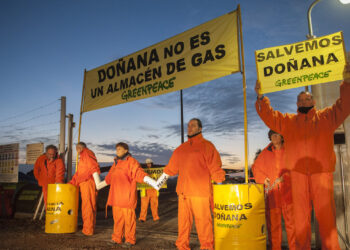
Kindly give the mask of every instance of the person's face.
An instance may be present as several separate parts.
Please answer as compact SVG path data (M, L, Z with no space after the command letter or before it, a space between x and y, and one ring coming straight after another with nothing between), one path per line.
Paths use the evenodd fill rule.
M297 101L297 105L298 109L300 107L311 107L315 105L315 102L311 95L312 94L306 93L302 93L304 94L300 94Z
M119 146L117 147L116 148L116 153L118 157L121 157L129 151L124 148L120 146Z
M51 161L56 157L57 153L57 151L53 149L48 149L46 153L46 157Z
M279 134L277 134L275 133L271 135L271 141L273 145L278 145L282 143L282 136Z
M83 146L79 145L77 145L76 148L77 153L80 154L82 152L83 148Z
M151 168L152 167L152 163L148 163L146 164L148 168Z
M191 136L201 131L203 129L198 126L198 122L196 120L192 120L190 121L189 121L187 129L188 130L187 133L190 137Z

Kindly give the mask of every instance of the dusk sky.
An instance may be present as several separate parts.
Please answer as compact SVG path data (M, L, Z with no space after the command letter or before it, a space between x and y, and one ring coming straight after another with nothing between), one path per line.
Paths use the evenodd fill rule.
M131 54L236 9L238 4L241 6L247 87L248 133L249 147L249 164L251 164L257 149L265 147L268 143L267 129L257 116L254 105L256 98L254 88L256 79L255 50L303 41L308 33L307 11L313 0L248 0L242 1L230 0L179 0L175 1L165 0L83 0L49 0L0 0L0 105L1 109L0 128L0 144L15 143L19 142L23 154L26 144L40 142L58 144L60 96L67 96L67 113L73 113L76 124L74 131L74 144L77 140L80 107L84 74L84 69L89 70ZM88 112L83 114L81 139L95 152L100 162L111 162L115 153L115 143L122 141L127 142L134 157L141 162L150 156L156 164L166 164L173 150L181 143L180 128L180 96L178 91L168 94ZM183 91L185 131L190 118L197 117L203 121L203 136L213 142L221 154L224 167L239 168L244 167L244 144L242 75L238 73L201 84ZM346 50L350 51L350 4L344 5L337 0L322 0L313 8L312 15L314 34L319 37L343 30ZM296 94L302 90L299 88L266 95L271 99L273 107L283 112L296 112Z

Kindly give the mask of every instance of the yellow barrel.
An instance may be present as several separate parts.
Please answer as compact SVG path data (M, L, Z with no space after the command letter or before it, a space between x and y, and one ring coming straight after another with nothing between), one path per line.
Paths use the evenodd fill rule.
M235 184L213 185L214 205L214 226L215 248L216 250L237 249L247 250L246 249L262 250L266 249L266 234L265 211L264 190L263 185L251 183L253 184Z
M78 189L76 186L69 184L49 184L48 186L47 201L46 212L45 233L72 233L76 232L77 228L78 207L79 195Z

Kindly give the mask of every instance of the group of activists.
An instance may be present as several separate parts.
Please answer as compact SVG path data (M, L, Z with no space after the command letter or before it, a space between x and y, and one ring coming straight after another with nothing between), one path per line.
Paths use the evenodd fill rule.
M311 249L311 211L313 206L318 224L323 249L340 249L337 235L333 181L336 159L334 151L333 133L343 122L350 113L350 64L347 63L344 70L344 79L340 87L340 96L333 106L316 111L313 95L308 92L301 92L297 98L297 114L283 114L271 107L269 98L260 94L260 81L256 82L255 90L257 94L256 109L259 116L270 129L268 136L271 142L257 157L252 167L255 182L264 184L266 197L266 216L270 249L281 249L282 237L282 215L284 219L289 249ZM82 203L83 235L93 235L96 221L96 205L97 191L110 184L107 206L112 206L114 224L114 228L110 244L131 247L136 244L136 227L137 183L146 183L155 190L148 189L141 193L141 210L139 220L145 222L149 203L151 204L153 220L158 222L158 191L169 177L178 175L176 191L178 195L178 237L175 244L178 249L190 249L189 240L194 218L201 249L214 249L213 222L212 214L213 204L213 183L220 184L225 180L225 172L222 168L220 154L212 143L203 137L201 120L194 118L189 121L187 126L188 140L175 149L161 176L156 181L147 175L137 160L133 158L126 143L120 142L116 144L116 156L113 164L104 180L100 180L100 169L95 155L82 141L75 146L80 157L76 173L69 183L79 187ZM64 163L57 153L57 148L50 144L43 155L39 157L34 166L34 174L43 191L46 203L47 183L64 183ZM147 167L151 167L153 163L151 159L146 160Z

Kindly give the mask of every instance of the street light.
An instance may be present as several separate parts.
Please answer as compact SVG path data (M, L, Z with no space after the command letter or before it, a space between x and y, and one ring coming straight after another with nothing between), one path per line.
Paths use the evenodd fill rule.
M308 39L313 39L317 37L313 34L312 21L311 16L311 12L313 8L320 0L315 0L310 6L307 13L308 25L309 30L309 34L307 36ZM349 4L350 2L350 0L338 0L343 4ZM305 91L308 91L308 86L305 86ZM315 86L314 86L314 87L318 88Z

